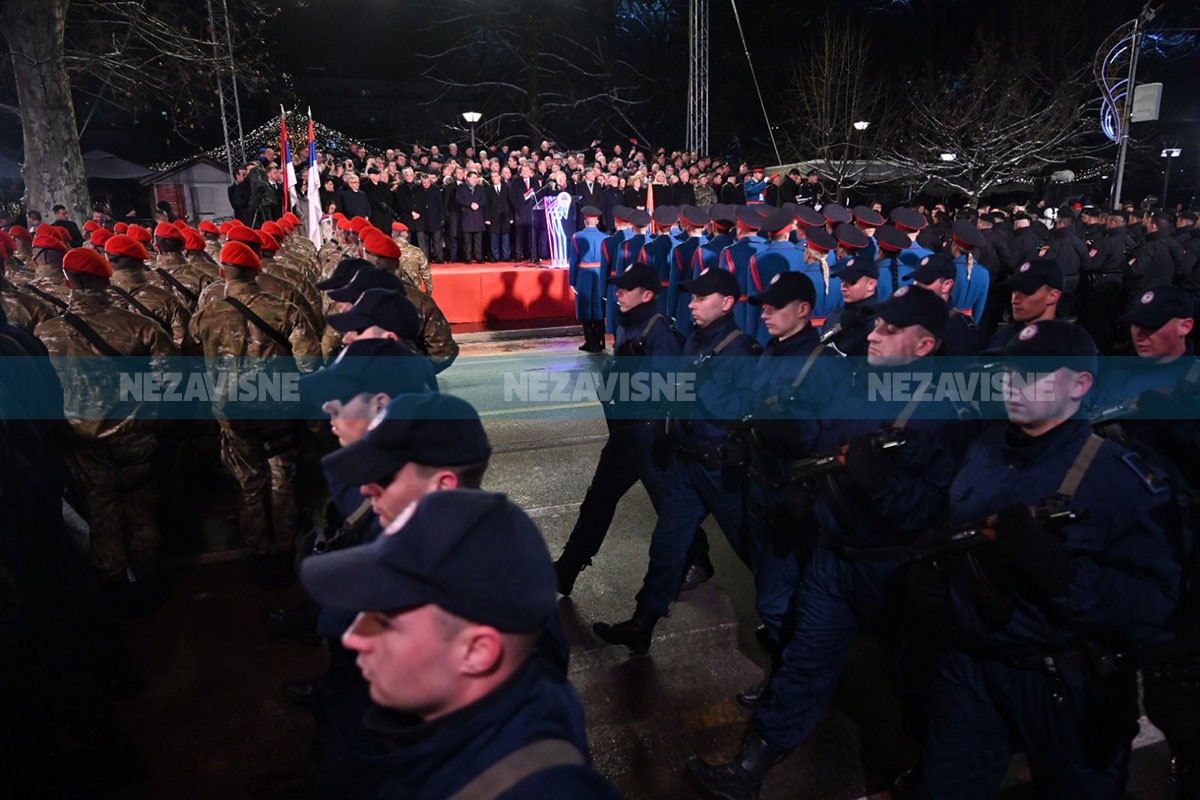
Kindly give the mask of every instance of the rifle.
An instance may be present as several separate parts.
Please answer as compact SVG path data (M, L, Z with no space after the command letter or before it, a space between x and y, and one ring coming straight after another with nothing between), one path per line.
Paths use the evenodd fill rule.
M997 537L998 515L992 514L983 519L971 521L954 527L949 535L933 546L914 547L914 559L919 560L930 559L953 553L971 550L984 543L994 541ZM1052 501L1043 500L1032 508L1034 519L1044 527L1056 531L1070 524L1087 519L1091 515L1087 509L1061 508Z
M849 447L847 443L833 452L794 461L789 468L788 481L792 483L800 483L821 476L837 472L845 468L845 460ZM888 427L876 432L871 439L871 446L878 451L884 451L906 446L908 439L903 428Z

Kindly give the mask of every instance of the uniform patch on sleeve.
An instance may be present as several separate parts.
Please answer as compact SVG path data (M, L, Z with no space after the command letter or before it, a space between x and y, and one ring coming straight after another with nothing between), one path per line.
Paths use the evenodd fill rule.
M1134 473L1151 494L1158 494L1168 491L1170 487L1164 477L1157 472L1141 455L1135 452L1129 452L1120 456L1120 460Z

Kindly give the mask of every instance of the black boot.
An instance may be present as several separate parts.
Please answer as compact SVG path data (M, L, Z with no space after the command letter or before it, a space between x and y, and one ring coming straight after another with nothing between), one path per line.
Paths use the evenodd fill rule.
M755 708L760 705L766 694L770 681L770 674L761 679L761 680L741 691L735 697L735 701L740 705L747 708Z
M600 622L593 624L593 632L605 642L628 646L635 655L642 655L648 652L654 627L660 615L639 605L630 620L614 624Z
M584 342L578 349L584 352L592 352L593 335L590 321L582 321L581 324Z
M706 553L693 559L689 564L686 570L679 590L680 594L695 589L712 578L716 571Z
M557 591L564 596L570 596L575 582L580 572L592 563L590 558L582 558L565 549L564 552L554 564L554 568L557 581Z
M690 758L685 765L685 777L689 783L703 792L706 796L723 800L757 800L768 770L785 757L788 751L779 750L770 746L759 733L751 729L744 740L738 755L729 763L713 765L697 757Z

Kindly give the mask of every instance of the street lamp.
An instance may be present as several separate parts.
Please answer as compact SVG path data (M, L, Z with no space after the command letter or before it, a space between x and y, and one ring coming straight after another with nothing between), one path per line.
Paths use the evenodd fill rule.
M482 117L482 113L471 111L463 112L462 116L467 123L471 125L471 145L473 151L475 148L475 125L479 122Z
M861 120L853 123L853 128L858 131L865 131L869 127L870 123L869 121Z
M1167 207L1167 195L1169 184L1169 179L1171 168L1171 159L1179 158L1181 155L1181 148L1173 148L1169 147L1162 150L1161 156L1164 160L1164 181L1162 197L1162 205L1165 210Z
M957 154L945 152L940 154L940 159L945 162L951 162L957 160Z

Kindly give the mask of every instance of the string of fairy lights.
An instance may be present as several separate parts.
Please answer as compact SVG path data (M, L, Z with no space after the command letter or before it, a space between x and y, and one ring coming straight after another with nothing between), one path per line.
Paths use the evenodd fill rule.
M244 135L243 146L247 159L252 159L261 147L270 147L278 151L281 143L281 117L277 115ZM284 114L287 123L289 143L292 153L306 154L308 146L308 128L309 118L306 111L295 109ZM357 140L341 131L315 121L314 132L318 150L332 149L338 150ZM151 169L160 172L169 171L199 158L208 158L224 163L226 150L222 144L191 157L152 165Z

